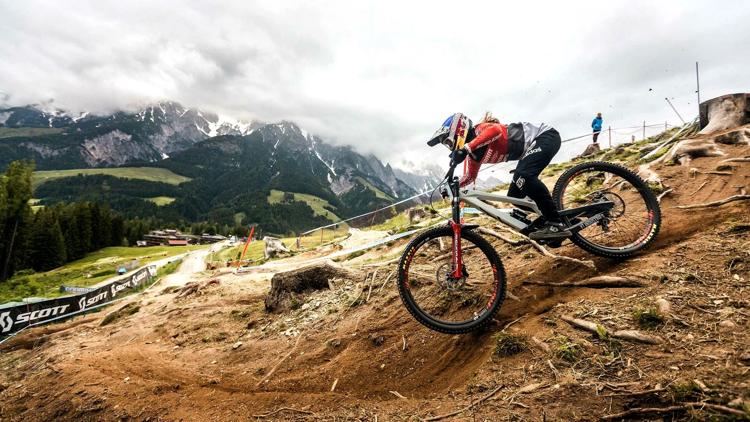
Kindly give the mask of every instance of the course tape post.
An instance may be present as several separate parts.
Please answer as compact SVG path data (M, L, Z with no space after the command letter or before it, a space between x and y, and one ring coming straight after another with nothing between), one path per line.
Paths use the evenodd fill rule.
M156 267L152 265L142 268L130 275L117 279L97 288L83 293L4 308L0 308L0 338L12 335L30 326L39 325L71 316L87 311L116 300L119 296L123 296L128 292L148 283L156 274Z

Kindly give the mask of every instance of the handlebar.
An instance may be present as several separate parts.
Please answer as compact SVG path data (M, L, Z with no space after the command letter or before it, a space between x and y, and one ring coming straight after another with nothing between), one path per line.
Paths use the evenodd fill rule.
M450 163L449 165L449 169L444 178L446 180L449 182L453 179L455 169L459 163L457 162L451 157Z

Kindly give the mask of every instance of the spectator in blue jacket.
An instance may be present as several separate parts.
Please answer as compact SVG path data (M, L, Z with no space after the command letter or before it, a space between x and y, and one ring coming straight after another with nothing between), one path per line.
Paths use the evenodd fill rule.
M601 133L602 125L603 121L601 113L597 113L596 117L592 120L591 126L593 130L593 143L597 143L597 141L600 131Z

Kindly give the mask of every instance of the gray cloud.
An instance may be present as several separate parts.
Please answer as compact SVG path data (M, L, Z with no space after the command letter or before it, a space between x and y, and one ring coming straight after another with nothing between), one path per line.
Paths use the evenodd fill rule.
M592 113L603 111L606 125L623 128L644 121L678 123L663 97L670 97L686 119L695 115L694 61L701 61L703 98L750 89L750 30L747 25L750 9L742 1L600 2L553 2L516 5L475 1L461 4L463 15L454 11L455 2L376 2L324 1L320 2L80 1L40 2L0 2L0 100L10 105L51 101L59 108L100 112L132 108L164 98L243 119L292 120L337 144L348 144L392 161L444 160L445 151L427 148L423 142L447 114L460 110L477 117L488 108L505 121L523 120L552 122L566 138L588 132ZM567 146L563 154L572 154L579 144Z

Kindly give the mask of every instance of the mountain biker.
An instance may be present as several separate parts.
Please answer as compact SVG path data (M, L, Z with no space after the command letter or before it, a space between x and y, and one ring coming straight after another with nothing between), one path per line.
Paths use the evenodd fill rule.
M449 117L427 143L431 146L442 143L452 150L452 156L455 162L462 162L468 156L468 169L459 182L462 188L475 180L482 164L494 163L519 160L507 195L516 198L529 197L536 203L542 214L541 227L528 235L534 240L567 238L571 233L562 221L548 189L538 177L561 147L561 139L559 133L553 128L543 123L538 125L526 122L503 124L488 111L478 125L474 126L469 118L461 113L457 113Z

